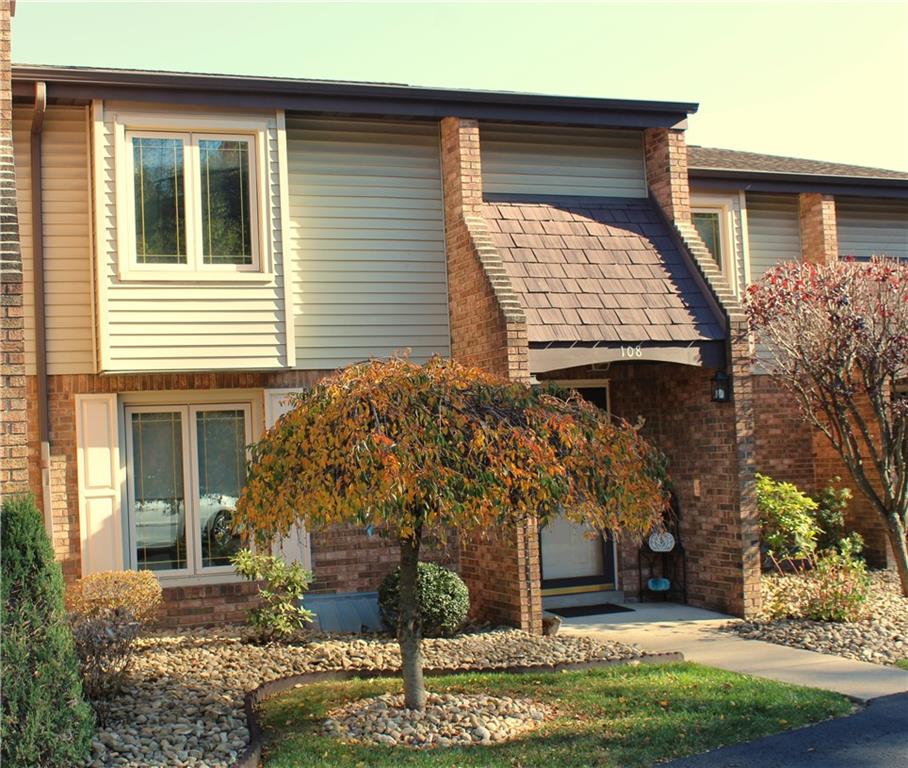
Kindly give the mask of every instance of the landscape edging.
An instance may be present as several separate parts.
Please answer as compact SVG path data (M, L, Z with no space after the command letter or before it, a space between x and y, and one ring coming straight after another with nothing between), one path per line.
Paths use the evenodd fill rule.
M243 752L229 768L258 768L261 758L261 731L256 712L256 705L264 699L298 686L323 682L373 678L400 677L400 668L388 669L349 669L306 672L269 681L247 692L244 697L244 709L251 741ZM598 660L548 665L519 665L508 667L490 668L462 667L425 669L424 674L429 677L474 673L532 674L577 671L638 664L660 664L684 661L684 655L678 652L648 654L630 659Z

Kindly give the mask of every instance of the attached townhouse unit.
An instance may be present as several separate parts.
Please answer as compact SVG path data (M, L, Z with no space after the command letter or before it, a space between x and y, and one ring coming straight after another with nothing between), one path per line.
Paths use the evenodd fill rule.
M739 295L778 261L804 261L822 264L845 258L864 260L876 255L908 260L908 173L834 163L693 146L689 148L689 172L694 222L730 286ZM852 480L825 436L804 426L797 405L771 374L767 351L758 348L753 380L755 443L754 447L757 470L816 494L836 476L853 491L847 524L863 534L868 561L875 566L886 565L890 554L882 521Z
M908 175L685 146L685 126L696 104L558 97L337 82L51 67L20 67L13 70L13 148L21 269L4 261L4 296L21 296L27 453L19 470L4 471L3 491L29 486L38 498L67 580L111 568L149 568L159 575L173 624L239 619L255 592L232 574L228 558L239 545L230 528L230 511L244 481L245 449L288 408L288 395L355 361L407 352L416 361L441 354L521 381L561 381L614 414L636 421L670 461L678 529L686 555L686 600L742 616L758 608L760 557L752 478L757 469L813 485L834 463L806 430L772 379L754 368L741 301L742 289L776 258L837 258L836 240L860 258L881 248L908 254ZM562 520L539 531L533 527L455 542L433 556L458 570L470 586L475 617L539 631L543 606L641 596L640 548L637 542L599 538ZM349 528L294 532L276 548L314 570L316 599L327 617L349 596L372 592L396 562L396 547L375 532Z

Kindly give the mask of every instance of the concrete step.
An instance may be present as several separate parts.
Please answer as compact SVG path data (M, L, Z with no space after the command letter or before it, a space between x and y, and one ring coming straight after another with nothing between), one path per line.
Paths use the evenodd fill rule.
M543 596L542 601L544 610L555 608L594 605L606 603L624 603L624 594L622 590L605 590L572 594Z

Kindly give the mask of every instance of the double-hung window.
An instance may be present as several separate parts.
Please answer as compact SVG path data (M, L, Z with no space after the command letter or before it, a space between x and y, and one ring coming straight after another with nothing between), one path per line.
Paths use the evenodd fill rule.
M193 273L260 272L259 210L255 135L156 131L125 131L127 171L131 186L127 195L129 210L126 220L133 236L123 241L130 252L129 269L147 273Z
M132 563L136 568L153 570L163 577L199 576L232 572L230 557L242 546L239 537L233 532L232 523L236 503L246 478L246 447L251 441L251 407L248 403L175 406L157 405L126 407L125 414L129 516L129 535Z

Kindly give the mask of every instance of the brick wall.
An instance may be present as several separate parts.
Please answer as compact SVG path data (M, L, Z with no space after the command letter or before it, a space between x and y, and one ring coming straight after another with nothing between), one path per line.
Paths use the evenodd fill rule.
M779 481L790 482L805 490L813 490L816 485L812 432L802 420L799 407L793 396L772 375L758 375L754 377L755 407L755 454L757 471Z
M479 129L476 121L449 117L440 121L452 353L454 359L518 380L529 381L528 348L525 317L482 218L482 189ZM471 590L474 617L480 620L513 624L532 632L541 632L541 602L538 541L534 524L523 529L463 538L460 554L461 574Z
M799 216L802 258L805 261L819 264L833 262L838 258L837 230L835 201L833 196L816 193L800 193L799 198Z
M691 220L686 144L683 130L662 128L645 130L645 150L646 172L650 194L673 224L689 255L725 316L727 337L726 352L726 372L732 377L733 401L726 404L723 418L731 428L711 450L729 463L728 469L734 474L725 479L730 485L722 487L728 494L717 508L721 513L721 522L713 529L714 520L705 519L700 543L723 550L723 561L715 564L719 582L728 585L729 594L725 601L733 612L746 615L758 612L760 604L760 573L759 528L755 496L755 408L751 360L753 344L743 308L708 252ZM711 601L715 598L714 584L688 596L693 601ZM713 562L706 552L705 567ZM700 402L696 390L694 403ZM693 435L698 441L706 436ZM731 571L737 572L732 582Z
M611 411L633 423L641 416L644 420L643 434L667 456L673 486L680 506L682 539L687 555L688 599L691 605L741 615L754 612L759 604L759 559L754 518L741 514L739 459L734 449L737 434L736 413L732 403L714 403L711 399L711 380L714 370L663 363L617 363L608 368ZM624 536L618 544L619 587L632 597L638 592L638 542ZM587 368L551 374L552 378L588 378L596 376Z
M1 0L0 5L0 409L0 496L28 490L26 387L24 364L23 283L12 137L11 44L11 13L9 0Z
M79 394L160 391L194 391L290 387L312 385L327 372L289 371L280 372L170 374L106 376L96 375L55 375L49 377L49 420L51 447L52 540L57 558L61 563L66 581L71 582L81 576L81 547L79 529L78 486L76 450L75 396ZM316 582L312 588L322 592L374 591L383 576L396 566L399 554L395 543L353 527L311 532L311 541ZM165 589L166 623L212 622L238 617L248 607L253 588L247 593L234 584ZM456 538L446 547L427 547L426 558L455 568L459 566ZM37 456L33 453L31 474L40 491L40 477L35 468Z
M644 145L647 182L650 194L673 222L691 221L686 140L683 130L668 128L651 128L644 131Z

